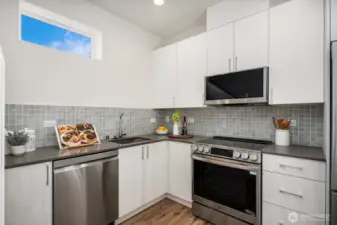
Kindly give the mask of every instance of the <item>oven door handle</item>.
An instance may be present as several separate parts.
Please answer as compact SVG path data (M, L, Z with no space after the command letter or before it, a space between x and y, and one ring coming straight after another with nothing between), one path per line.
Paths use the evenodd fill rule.
M224 159L220 159L212 157L207 156L199 157L201 156L192 155L192 159L199 161L217 165L227 167L244 170L249 171L259 171L259 166L255 165L249 165L245 163L233 163L233 161L228 160Z

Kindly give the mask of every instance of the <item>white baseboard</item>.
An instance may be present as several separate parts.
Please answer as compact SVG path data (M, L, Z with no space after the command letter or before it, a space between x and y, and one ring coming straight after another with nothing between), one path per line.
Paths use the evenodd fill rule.
M192 203L170 194L166 194L150 202L135 210L129 213L115 221L116 225L122 223L138 214L150 207L161 201L166 198L170 199L178 203L186 206L190 208L192 207Z
M144 205L129 213L115 221L116 224L120 224L125 221L129 219L143 211L148 208L161 201L166 198L166 195L162 195L162 196Z
M182 199L178 197L174 196L170 194L166 194L166 197L176 202L186 206L190 208L192 208L192 203L188 201Z

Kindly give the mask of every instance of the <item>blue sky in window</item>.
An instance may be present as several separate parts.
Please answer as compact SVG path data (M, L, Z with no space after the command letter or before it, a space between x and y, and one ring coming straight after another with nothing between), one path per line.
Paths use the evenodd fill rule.
M62 28L42 21L36 19L25 15L21 15L21 39L24 41L51 48L57 49L62 51L74 53L80 55L91 58L91 38Z

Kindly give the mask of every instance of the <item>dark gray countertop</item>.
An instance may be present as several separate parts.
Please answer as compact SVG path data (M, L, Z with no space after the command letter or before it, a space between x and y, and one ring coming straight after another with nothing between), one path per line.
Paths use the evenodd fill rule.
M262 153L267 154L271 154L275 155L291 157L305 159L320 161L326 162L326 160L324 152L322 148L318 147L298 146L295 145L287 147L272 145L270 145L262 150Z
M27 153L22 156L18 156L6 155L5 160L5 167L6 169L23 166L40 163L54 161L69 158L92 154L109 151L115 151L122 148L130 147L140 145L148 144L157 142L169 140L178 142L189 143L193 143L207 138L208 137L196 136L194 138L182 140L183 139L172 139L165 136L159 136L154 134L152 135L138 136L141 137L148 138L152 140L139 142L131 144L124 144L122 145L110 142L102 141L102 143L98 145L94 145L85 147L69 149L65 150L59 150L58 146L47 147L37 148L37 151Z

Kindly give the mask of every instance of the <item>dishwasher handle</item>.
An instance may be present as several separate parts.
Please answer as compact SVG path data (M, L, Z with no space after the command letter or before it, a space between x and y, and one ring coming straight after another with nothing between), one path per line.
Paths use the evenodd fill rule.
M91 162L79 164L69 166L60 168L54 169L54 174L62 173L64 172L76 170L88 167L97 165L98 164L102 164L108 162L117 161L118 159L118 157L111 157L113 158L104 159Z

